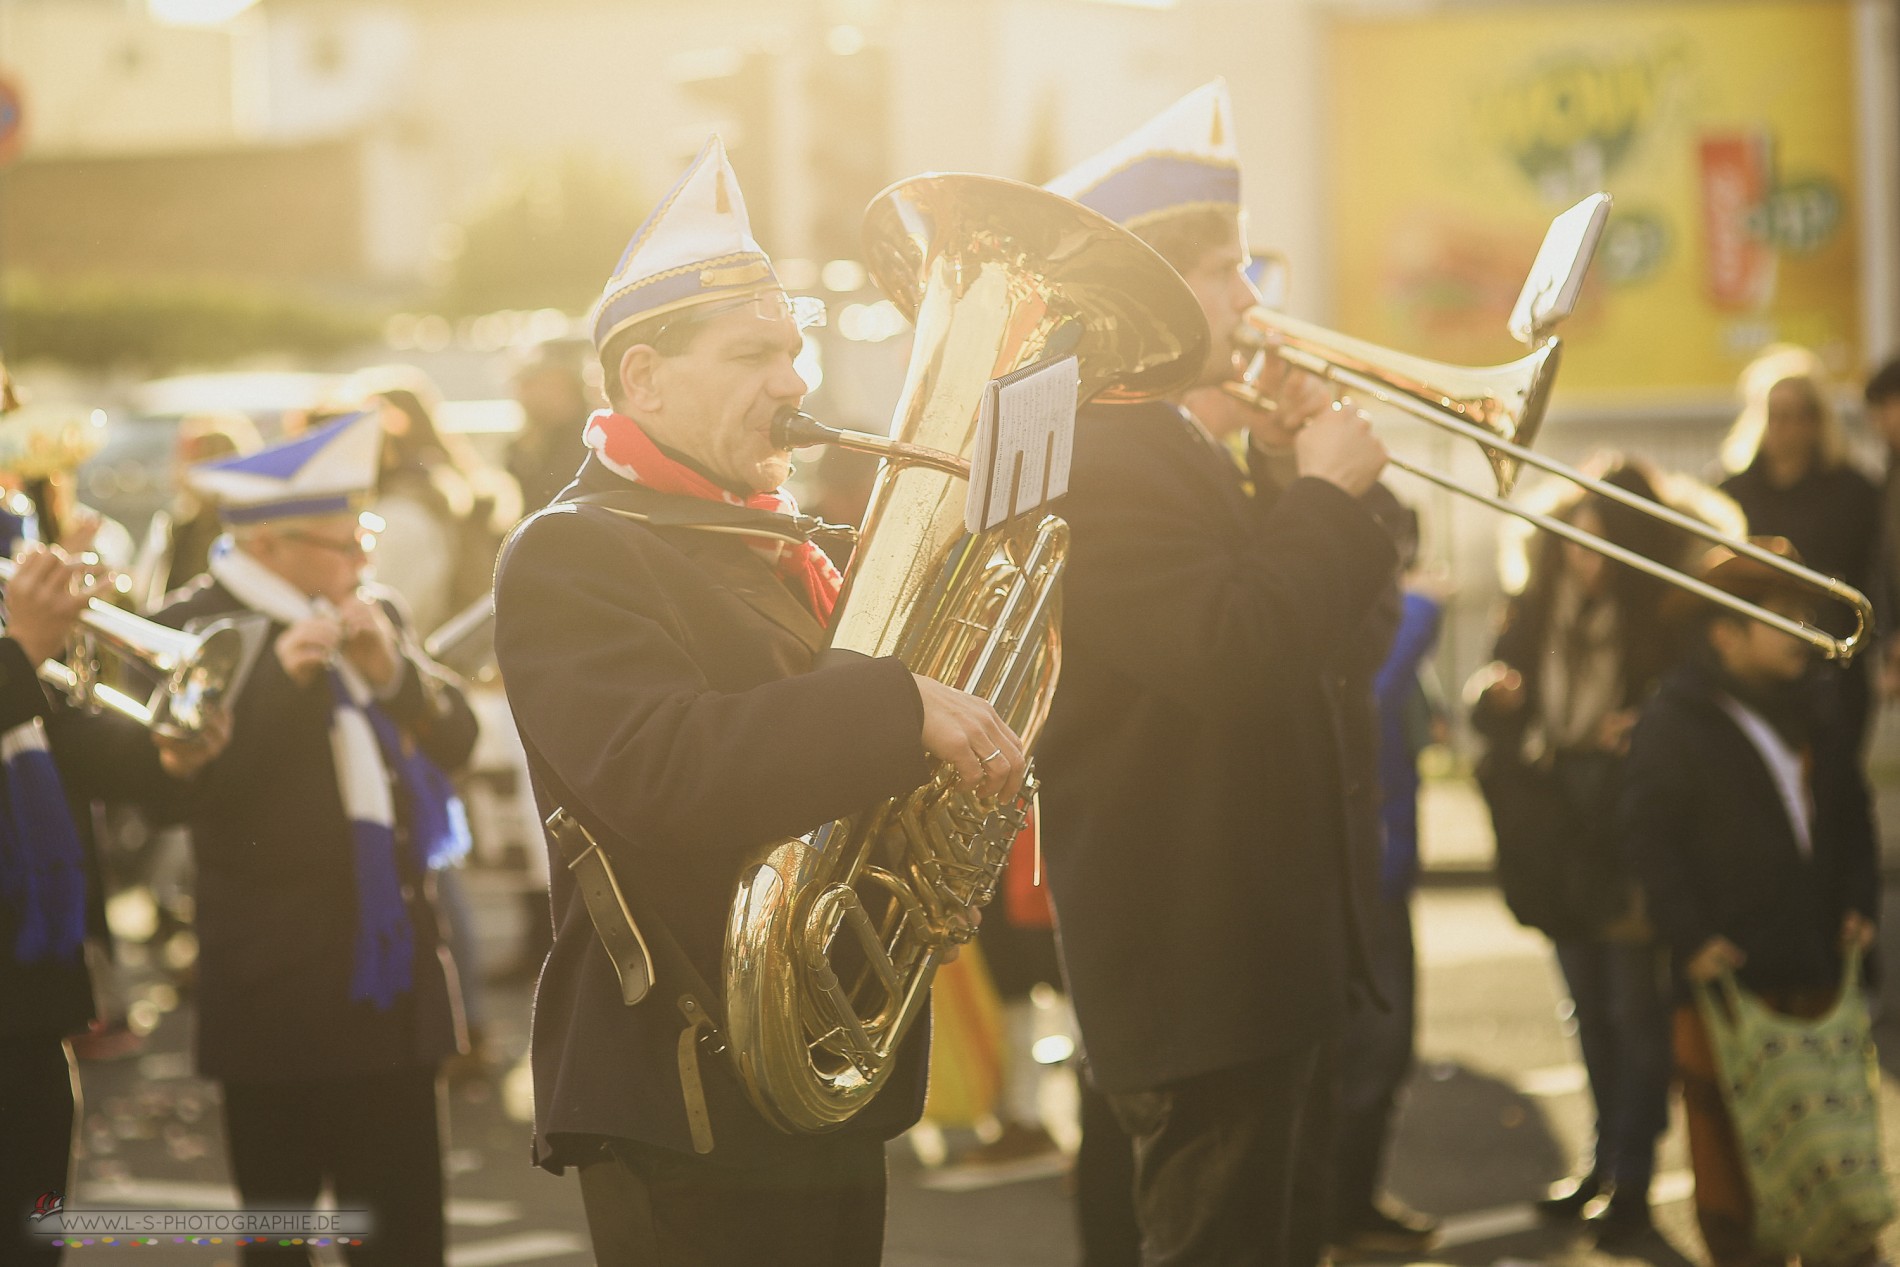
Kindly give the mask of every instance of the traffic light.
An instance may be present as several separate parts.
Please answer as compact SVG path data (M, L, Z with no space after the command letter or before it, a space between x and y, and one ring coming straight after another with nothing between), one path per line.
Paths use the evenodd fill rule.
M892 180L889 52L883 47L854 40L831 40L811 61L807 76L808 134L807 159L811 182L811 249L818 261L859 258L859 231L866 203Z

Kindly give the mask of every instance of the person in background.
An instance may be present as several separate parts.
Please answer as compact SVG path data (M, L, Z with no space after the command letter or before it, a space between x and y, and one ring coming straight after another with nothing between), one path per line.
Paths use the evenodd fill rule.
M1744 404L1722 446L1723 467L1733 473L1720 487L1745 511L1749 533L1785 537L1816 571L1840 578L1866 594L1875 591L1882 513L1881 491L1849 459L1845 437L1833 404L1829 377L1817 355L1798 347L1779 345L1764 352L1743 371L1740 381ZM1819 666L1816 671L1825 687L1839 696L1836 706L1858 753L1865 746L1872 692L1870 657L1857 657L1846 665ZM1837 604L1819 613L1824 628L1839 635L1850 631Z
M200 740L156 739L119 714L85 712L51 702L35 676L37 666L64 649L87 602L99 591L86 570L57 551L34 547L19 557L19 569L7 585L5 632L0 638L0 738L4 738L4 778L0 778L0 1073L0 1263L52 1264L62 1256L49 1239L30 1235L28 1215L44 1197L68 1195L77 1081L70 1042L94 1021L95 1001L84 951L85 939L102 931L97 877L76 822L87 801L136 802L162 814L175 803L184 781L219 753L230 731L220 721Z
M152 517L132 570L135 602L141 612L159 607L164 597L205 571L212 544L224 531L215 507L202 501L185 483L185 470L198 463L252 453L263 445L256 426L244 413L191 414L181 420L173 449L174 493L171 502Z
M86 606L99 589L97 576L56 549L30 546L17 555L17 571L5 586L4 631L0 635L0 864L0 1263L57 1264L63 1253L48 1238L30 1235L29 1216L44 1199L68 1194L78 1081L68 1040L95 1021L95 999L85 954L85 940L104 931L98 877L80 827L86 801L136 801L159 813L170 813L185 781L221 752L230 730L221 717L197 740L155 737L117 713L80 711L51 701L37 678L38 667L64 651ZM6 367L0 363L0 415L12 410L14 399Z
M1616 836L1616 800L1629 730L1667 660L1660 582L1550 533L1533 538L1525 587L1508 605L1492 663L1473 677L1471 720L1486 741L1478 775L1496 830L1500 886L1518 921L1550 935L1574 1008L1576 1029L1596 1110L1595 1159L1584 1173L1555 1188L1539 1209L1553 1219L1587 1216L1601 1246L1626 1244L1650 1232L1649 1194L1657 1141L1666 1126L1670 1068L1667 1002L1659 956ZM1652 559L1673 563L1686 548L1671 529L1610 499L1576 490L1555 508L1553 517ZM1658 478L1641 466L1611 455L1588 464L1605 482L1655 501Z
M1622 841L1682 987L1674 1017L1674 1053L1687 1121L1698 1226L1715 1267L1747 1267L1785 1260L1753 1242L1753 1202L1734 1126L1727 1111L1707 1029L1687 989L1729 973L1776 1012L1811 1018L1830 1010L1842 986L1844 956L1865 954L1874 944L1879 905L1876 838L1868 791L1852 734L1808 675L1810 649L1794 637L1700 598L1679 601L1691 633L1686 654L1643 710L1632 737L1620 807ZM1697 573L1706 583L1794 620L1812 620L1812 591L1767 566L1719 547L1707 553ZM1754 543L1793 561L1800 557L1785 540L1757 537ZM1872 1246L1857 1262L1880 1257Z
M1379 997L1356 993L1341 1045L1330 1241L1336 1256L1371 1253L1419 1254L1435 1243L1438 1220L1408 1208L1381 1188L1397 1104L1415 1057L1417 976L1411 901L1419 869L1418 809L1420 753L1432 738L1432 709L1418 675L1437 642L1444 604L1431 581L1417 573L1420 541L1417 511L1400 504L1390 519L1404 577L1398 626L1371 686L1377 714L1377 772L1381 844L1376 898L1367 905L1372 915L1366 934L1370 975Z
M394 366L359 373L347 389L347 399L377 410L384 433L381 469L370 509L384 523L377 535L376 575L379 582L396 591L406 603L415 627L425 635L455 613L463 526L477 511L470 476L447 446L434 418L439 395L425 375L408 367Z
M1876 605L1876 632L1882 641L1878 665L1881 697L1888 702L1900 698L1900 637L1893 636L1900 627L1900 356L1886 362L1867 382L1864 393L1866 419L1871 429L1881 438L1886 461L1881 492L1879 563L1870 596Z
M440 1267L444 1254L444 1187L436 1079L442 1061L459 1047L459 1025L434 902L434 873L468 850L467 823L445 774L467 760L477 726L459 685L421 652L397 601L364 581L371 544L357 509L375 485L383 439L379 417L363 411L261 452L193 467L190 485L217 505L232 533L213 550L209 569L153 617L168 626L249 613L268 622L268 639L234 705L231 744L196 781L187 806L197 864L198 979L196 1052L200 1075L221 1083L232 1177L247 1207L309 1209L328 1183L342 1209L368 1209L376 1225L359 1261L396 1267ZM310 1262L310 1248L249 1245L243 1263Z
M572 479L586 453L582 434L592 406L584 366L592 345L581 339L556 339L536 344L513 373L510 386L523 414L522 431L510 442L506 468L519 486L523 508L532 511L548 504Z

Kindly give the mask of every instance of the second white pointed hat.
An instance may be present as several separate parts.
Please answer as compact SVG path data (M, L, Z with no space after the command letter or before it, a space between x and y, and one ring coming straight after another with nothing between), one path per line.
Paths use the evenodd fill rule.
M350 510L374 490L379 474L384 435L380 417L373 411L362 411L337 420L311 432L253 453L194 465L185 472L188 488L217 506L221 518L234 525L339 513Z
M769 258L753 237L741 189L719 136L714 135L633 235L594 309L592 325L595 348L603 348L614 334L630 325L697 304L780 288Z
M1119 141L1046 184L1046 188L1074 200L1132 229L1162 217L1203 208L1240 208L1239 156L1234 140L1231 104L1224 79L1217 79L1192 92Z

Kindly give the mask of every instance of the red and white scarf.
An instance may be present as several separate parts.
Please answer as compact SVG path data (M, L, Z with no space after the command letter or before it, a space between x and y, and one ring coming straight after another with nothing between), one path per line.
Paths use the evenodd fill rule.
M603 465L625 479L657 491L793 516L799 512L792 495L782 488L741 497L664 453L633 419L603 409L590 415L584 432L585 443ZM794 542L763 535L750 537L750 544L806 601L821 624L828 624L842 584L841 574L821 549L810 542Z

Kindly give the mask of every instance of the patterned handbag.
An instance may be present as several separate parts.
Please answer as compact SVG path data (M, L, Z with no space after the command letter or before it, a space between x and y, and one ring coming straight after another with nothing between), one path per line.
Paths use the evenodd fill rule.
M1895 1216L1894 1201L1881 1164L1877 1071L1869 1017L1860 986L1860 955L1849 954L1839 1001L1829 1014L1811 1021L1779 1014L1741 988L1730 973L1695 992L1707 1028L1753 1198L1756 1244L1766 1251L1799 1256L1808 1261L1843 1261L1865 1251Z

